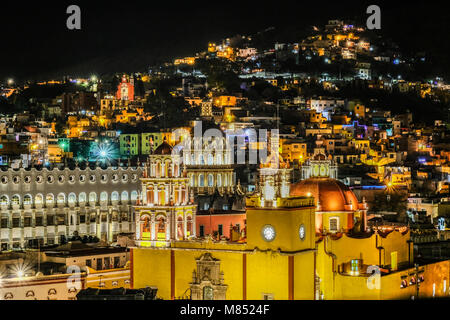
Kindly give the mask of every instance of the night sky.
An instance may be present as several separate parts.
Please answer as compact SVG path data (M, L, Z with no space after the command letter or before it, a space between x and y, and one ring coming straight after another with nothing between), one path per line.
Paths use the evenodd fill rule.
M429 1L421 4L405 1L395 3L375 1L273 1L269 3L261 1L210 1L206 2L192 1L105 1L99 0L75 1L37 1L32 4L20 1L2 2L0 6L0 23L2 38L0 50L0 82L10 77L19 80L38 80L66 74L77 76L100 75L111 72L145 71L149 65L193 54L206 48L208 41L215 41L238 34L251 34L272 26L278 28L294 27L303 28L313 25L323 26L330 19L350 18L365 24L367 5L379 4L382 10L382 23L383 33L392 38L406 50L428 51L433 53L446 71L450 70L448 58L449 46L449 15L442 4L433 4ZM71 31L66 28L66 8L71 4L80 5L82 12L82 31Z

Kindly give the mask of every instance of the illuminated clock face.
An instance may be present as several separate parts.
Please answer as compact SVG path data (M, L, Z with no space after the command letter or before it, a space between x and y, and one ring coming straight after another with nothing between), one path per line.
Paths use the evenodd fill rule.
M270 225L267 225L262 228L262 236L264 240L269 242L274 240L275 239L276 233L274 227Z
M304 225L301 225L299 229L299 236L302 241L305 240L306 232Z

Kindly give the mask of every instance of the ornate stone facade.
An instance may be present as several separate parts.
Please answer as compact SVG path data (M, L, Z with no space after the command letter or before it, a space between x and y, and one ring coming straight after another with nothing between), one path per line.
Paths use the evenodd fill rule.
M191 237L195 237L195 217L197 206L193 204L193 198L189 192L189 180L186 176L185 172L181 172L179 155L171 155L172 148L165 142L156 149L154 154L150 156L143 175L141 189L142 187L142 201L139 205L135 207L136 213L136 241L139 246L169 246L171 241L176 240L183 240Z
M71 237L75 232L82 237L86 235L96 236L104 241L111 242L115 241L118 234L134 232L133 206L138 198L139 180L142 174L142 168L110 168L105 169L99 168L94 169L86 168L42 170L34 169L9 169L5 171L0 171L0 209L1 219L0 240L2 250L27 247L29 240L37 239L42 245L59 243L60 236Z
M190 283L191 295L191 300L226 300L226 293L228 286L223 283L224 279L224 274L220 270L220 260L212 257L211 253L205 253L196 260L198 269L193 271L192 279L192 283Z
M232 166L233 162L233 152L227 146L226 138L220 138L214 137L209 141L201 137L199 138L196 137L192 139L192 143L187 145L183 151L183 162L186 166L189 183L195 194L201 195L204 194L213 194L217 191L221 194L233 194L235 190L235 178L234 171Z
M318 177L328 177L332 179L338 179L338 167L334 161L327 159L325 155L320 153L316 153L313 158L307 161L301 168L301 179L304 180L311 178Z

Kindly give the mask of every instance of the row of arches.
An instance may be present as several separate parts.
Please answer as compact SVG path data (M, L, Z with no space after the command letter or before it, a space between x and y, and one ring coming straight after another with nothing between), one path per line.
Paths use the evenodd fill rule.
M84 204L88 203L91 204L96 204L99 200L101 204L110 201L115 202L121 201L124 204L130 200L135 202L138 198L138 191L133 191L129 194L127 190L120 193L116 191L112 192L110 196L106 191L100 193L99 198L96 192L90 192L89 194L82 192L77 195L76 193L70 193L67 195L64 193L60 193L55 196L53 193L49 193L44 196L43 194L36 194L34 197L30 194L26 194L22 197L18 194L13 195L10 199L8 195L4 194L0 196L0 206L31 205L41 205L68 204L77 204L75 203Z
M186 165L208 165L210 166L215 165L219 165L230 164L230 161L227 161L227 156L221 153L217 153L214 155L210 153L209 154L205 154L201 153L197 155L188 153L187 152L184 156L184 161Z
M94 224L101 224L102 232L105 233L114 232L118 226L113 223L132 222L133 220L133 214L127 211L97 212L97 210L92 211L74 212L53 212L43 211L34 213L30 211L26 212L23 211L10 214L5 212L0 215L1 228L15 228L38 227L59 226L63 225L68 226L84 225L85 224L91 225L90 228L90 232L95 232L95 227L91 226ZM105 229L105 223L110 223L112 227L112 230ZM81 233L88 231L89 233L89 230L85 230Z
M140 240L148 240L165 241L170 239L170 225L165 215L157 215L153 221L151 216L147 214L143 214L140 219ZM176 222L176 231L175 240L182 240L194 235L193 231L194 227L192 215L188 215L184 220L182 216L178 216Z
M156 159L158 160L153 160L150 165L150 170L149 175L150 177L163 178L167 178L180 177L181 174L180 169L179 163L177 161L173 161L170 159L163 160L161 159Z
M190 178L190 186L193 187L226 187L230 185L231 181L228 174L223 174L223 175L219 173L214 176L215 175L211 173L209 174L205 174L201 173L197 175L196 174L192 174Z
M183 184L184 185L176 185L172 187L172 191L170 194L170 187L167 185L153 185L151 184L146 187L146 200L147 204L160 205L165 205L169 204L170 200L172 200L174 205L186 204L189 200L189 196L187 190L187 186Z
M97 176L94 174L89 175L81 174L77 177L76 175L68 175L67 178L64 174L58 176L50 175L45 176L41 175L37 175L33 180L33 177L29 175L25 176L23 179L18 175L14 176L11 181L15 184L23 183L29 184L35 182L39 184L45 182L51 184L57 181L62 184L66 182L66 178L69 183L73 184L78 181L82 183L88 181L93 183L97 181ZM100 181L104 183L110 182L117 182L121 181L126 184L130 179L129 175L125 173L119 176L118 174L114 173L109 178L108 174L103 174L99 176ZM0 177L0 181L2 184L6 184L10 181L7 175ZM138 179L138 174L131 174L131 181L135 183Z

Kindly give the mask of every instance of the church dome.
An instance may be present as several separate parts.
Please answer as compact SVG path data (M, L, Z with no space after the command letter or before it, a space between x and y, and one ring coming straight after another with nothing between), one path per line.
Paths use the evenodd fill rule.
M329 178L310 178L291 185L290 195L291 197L302 196L313 196L315 200L317 206L319 200L320 208L318 211L328 212L326 211L354 211L358 209L359 205L357 198L351 190L344 184L337 180Z
M173 149L168 143L164 141L158 148L156 148L153 154L156 155L171 155L172 153L172 149Z

